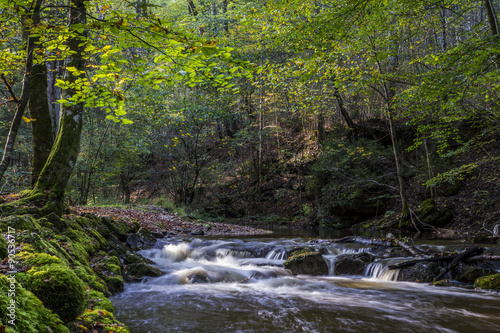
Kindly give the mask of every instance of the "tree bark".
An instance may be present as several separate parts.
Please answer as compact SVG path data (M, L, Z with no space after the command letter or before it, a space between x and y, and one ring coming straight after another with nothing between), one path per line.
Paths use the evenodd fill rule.
M32 76L33 58L33 52L36 47L35 42L35 38L31 36L28 30L30 27L25 25L26 19L30 18L39 22L39 13L43 0L36 0L33 8L33 12L29 15L22 17L23 33L26 33L27 39L26 53L25 72L22 85L22 92L19 100L15 95L3 74L1 77L10 93L12 98L16 104L16 110L11 125L4 149L2 160L0 164L0 179L2 179L4 174L10 163L12 157L15 141L24 112L28 104L30 93L30 81ZM35 25L34 21L31 25Z
M339 108L340 111L347 125L350 129L354 129L355 125L346 109L344 104L343 99L337 86L334 82L333 85L333 89L335 99L336 98Z
M72 172L76 163L80 147L80 140L82 128L82 120L84 104L80 102L70 105L64 104L61 109L61 119L57 137L52 149L49 157L31 193L35 195L42 193L48 195L49 203L53 204L56 210L63 205L64 192ZM83 71L85 62L82 56L85 48L86 31L78 32L74 28L76 24L79 28L86 24L86 9L84 0L70 0L71 7L69 11L68 24L72 33L67 42L68 48L74 53L67 60L65 68L74 67L79 71ZM69 99L78 93L75 87L78 77L67 71L65 74L65 79L69 84L70 88L63 91L63 98Z
M16 109L9 131L5 145L3 153L2 160L0 164L0 181L3 177L3 176L9 165L13 155L15 142L17 135L22 119L24 112L28 103L29 89L29 84L30 76L27 70L23 80L23 87L21 96L18 100L15 96L11 96L13 97L16 104ZM5 85L10 88L4 76L2 75Z
M224 16L223 27L222 27L224 36L225 35L227 35L229 31L229 21L227 17L226 18L228 4L228 0L223 0L222 3L222 13Z
M39 63L32 66L30 83L29 105L30 117L35 120L31 122L33 142L32 174L31 185L34 186L38 177L46 162L50 153L53 143L53 139L52 124L48 99L47 67L45 63ZM38 12L35 12L32 17L34 27L40 23L40 16ZM33 37L34 46L38 43L39 37Z
M491 35L495 36L496 35L500 33L500 30L495 10L493 4L491 0L484 0L484 3L486 11L490 29Z

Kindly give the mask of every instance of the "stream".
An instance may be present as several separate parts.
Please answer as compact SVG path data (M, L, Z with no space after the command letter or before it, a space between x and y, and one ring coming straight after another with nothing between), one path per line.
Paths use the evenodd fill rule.
M405 258L390 257L386 250L364 244L309 243L309 238L270 236L249 238L208 238L182 237L159 240L155 249L141 251L142 255L152 260L166 274L157 278L149 278L140 283L127 283L124 292L112 296L116 317L127 325L133 333L184 332L427 332L500 332L500 294L456 287L435 287L425 284L397 281L398 270L387 270L386 266ZM281 267L291 249L308 246L322 253L330 268L329 276L293 276ZM368 266L362 276L335 276L334 263L337 256L344 253L355 253L364 251L376 255L377 260ZM451 241L424 241L418 246L444 250L462 250L467 244Z

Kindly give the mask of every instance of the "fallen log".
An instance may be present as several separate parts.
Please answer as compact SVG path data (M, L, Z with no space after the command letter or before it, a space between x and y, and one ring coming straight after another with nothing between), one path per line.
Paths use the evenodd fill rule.
M483 253L485 249L476 247L471 247L471 248L461 253L446 267L436 276L432 282L434 282L438 281L457 264L461 261L467 258L475 255L479 255Z
M477 255L466 258L464 261L466 262L479 261L500 261L500 255Z
M416 257L422 257L422 252L418 249L407 245L403 242L399 240L389 239L381 239L371 238L359 236L348 236L339 239L333 240L333 242L340 243L360 243L370 245L382 246L387 247L399 247Z
M414 265L421 262L425 262L446 261L451 261L456 258L459 254L456 255L445 256L417 259L403 262L396 264L390 265L389 264L388 269L398 269Z
M333 242L338 243L360 243L370 245L384 246L389 247L393 246L392 242L388 240L372 238L365 237L359 236L349 236L333 240Z

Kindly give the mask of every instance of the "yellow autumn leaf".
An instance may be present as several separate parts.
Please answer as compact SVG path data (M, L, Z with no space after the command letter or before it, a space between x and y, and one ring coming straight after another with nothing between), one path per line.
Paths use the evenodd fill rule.
M31 122L36 120L37 119L28 118L24 116L22 116L22 120L26 122L27 123Z

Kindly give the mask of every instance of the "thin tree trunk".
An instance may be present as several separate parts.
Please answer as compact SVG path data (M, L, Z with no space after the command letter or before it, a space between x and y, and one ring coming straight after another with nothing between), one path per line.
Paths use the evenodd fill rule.
M228 4L228 0L223 0L222 3L222 13L224 16L223 30L223 34L226 35L228 34L229 30L229 21L227 17L226 18Z
M196 17L198 14L198 12L194 3L193 0L188 0L188 11L191 16ZM202 35L204 34L204 29L201 27L199 27L199 34Z
M27 30L25 23L29 16L22 17L23 33L25 32L27 36L25 71L22 87L22 92L19 100L15 95L3 74L1 77L8 90L16 104L16 110L11 125L4 149L2 160L0 164L0 179L2 179L4 174L8 167L12 157L14 148L15 141L24 112L28 104L30 93L30 81L32 76L33 58L33 52L36 47L35 40ZM39 13L43 0L36 0L32 13L29 18L33 20L34 19L39 23Z
M339 108L340 111L347 125L350 129L354 129L355 128L355 124L354 123L349 115L348 111L346 109L344 104L343 99L337 86L334 81L333 86L333 90L335 99L336 98Z
M15 98L16 105L16 109L9 131L5 145L3 153L2 160L0 164L0 180L2 179L4 174L8 167L13 156L15 140L21 123L24 112L28 103L29 91L29 85L30 75L28 70L27 70L23 80L23 87L21 96L18 100L14 95L11 97ZM5 85L11 90L4 76L2 75Z
M61 109L61 119L58 134L47 162L40 175L32 192L33 196L42 193L49 194L49 202L53 204L55 209L62 207L65 189L75 165L79 153L84 103L78 103L71 105L64 104ZM68 48L73 52L72 56L68 59L65 68L73 67L80 71L85 71L85 61L82 56L85 46L86 31L78 32L73 30L67 42ZM75 25L81 26L85 26L86 22L86 9L84 0L70 0L71 8L69 14L68 22L70 29ZM63 97L69 99L77 93L76 89L72 87L63 91ZM66 72L65 79L70 85L75 85L78 77Z
M61 89L55 85L56 79L62 77L63 64L61 60L55 60L46 62L47 72L47 79L48 101L51 119L52 121L53 140L57 135L59 126L60 116L60 105L57 100L61 99Z
M218 34L218 30L217 13L218 15L217 8L217 4L215 0L212 0L211 6L211 10L212 20L213 21L212 26L212 34L213 36L217 36Z

